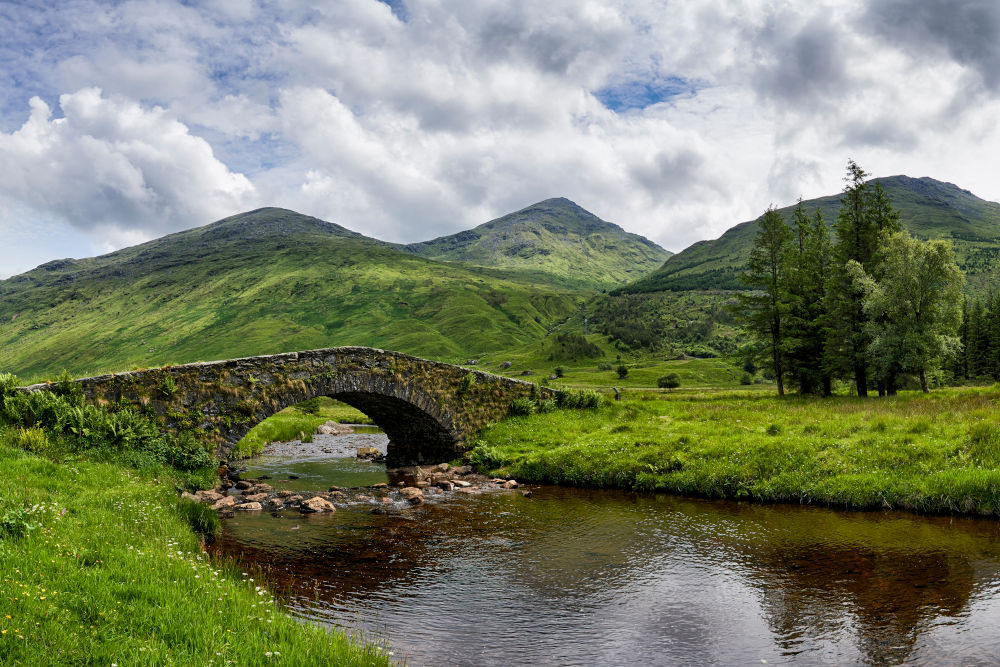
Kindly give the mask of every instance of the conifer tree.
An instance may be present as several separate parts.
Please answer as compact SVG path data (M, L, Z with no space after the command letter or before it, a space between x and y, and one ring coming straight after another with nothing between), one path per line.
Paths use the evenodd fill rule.
M800 198L792 216L793 241L787 273L788 312L785 341L789 374L798 385L800 393L808 394L820 392L829 396L831 389L830 377L826 370L823 358L824 351L825 301L826 283L829 272L829 242L827 226L818 207L812 217L807 214Z
M791 238L791 233L783 217L771 206L758 221L758 230L748 262L747 271L742 277L743 282L753 291L739 295L741 309L748 329L768 351L768 359L775 375L779 397L784 395L785 359L784 331L785 319L788 311L787 296L787 273Z

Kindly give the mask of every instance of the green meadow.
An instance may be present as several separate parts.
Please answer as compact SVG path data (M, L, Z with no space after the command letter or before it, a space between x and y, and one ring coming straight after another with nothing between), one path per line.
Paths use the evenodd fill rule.
M1000 516L1000 386L939 390L926 395L911 391L886 399L776 397L768 390L680 390L629 392L622 401L607 400L597 410L556 410L511 418L486 429L475 444L471 459L485 472L529 482L667 492L685 495L773 502L807 503L858 509L899 509L923 512L950 512Z

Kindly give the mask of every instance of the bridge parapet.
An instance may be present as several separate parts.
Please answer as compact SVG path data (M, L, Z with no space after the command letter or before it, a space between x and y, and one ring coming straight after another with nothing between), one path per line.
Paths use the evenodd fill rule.
M391 465L416 464L451 460L465 452L467 438L488 424L507 416L512 400L549 392L530 383L467 368L373 348L339 347L124 372L76 380L88 401L106 406L135 406L169 429L194 431L216 446L216 455L226 458L236 443L256 424L286 407L314 397L329 396L359 408L386 432L390 440L388 460ZM41 383L24 389L37 390L50 386Z

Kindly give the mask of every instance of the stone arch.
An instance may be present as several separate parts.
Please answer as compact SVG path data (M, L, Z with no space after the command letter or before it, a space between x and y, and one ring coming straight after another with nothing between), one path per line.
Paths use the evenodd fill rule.
M276 402L273 409L259 419L257 423L287 407L315 397L326 396L346 403L366 414L385 432L389 439L386 461L388 466L414 465L452 460L463 452L464 437L454 423L450 413L442 407L439 401L416 385L388 381L381 375L364 373L339 376L329 382L313 382L309 390L302 392L291 392L282 400ZM229 445L236 445L237 439Z

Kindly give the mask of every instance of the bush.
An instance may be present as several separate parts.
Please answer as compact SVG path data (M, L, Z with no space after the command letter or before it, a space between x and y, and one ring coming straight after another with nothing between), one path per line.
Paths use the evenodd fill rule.
M509 413L512 416L526 416L532 414L535 410L535 402L529 398L525 397L516 399L511 403Z
M458 395L464 395L474 386L475 382L475 375L471 373L467 373L462 379L459 386L458 391Z
M629 372L627 367L623 364L617 367L616 371L619 379L623 379L627 378Z
M565 375L565 367L561 366L557 366L554 370L554 374L555 374L557 378L563 378Z
M35 453L43 453L47 448L48 443L45 430L35 426L26 428L21 427L16 430L14 439L16 446L27 451Z
M613 370L613 368L611 364L607 362L601 362L597 367L599 371L609 371Z
M681 386L680 376L676 373L670 373L657 379L657 384L659 388L676 388Z
M753 384L753 379L751 374L745 372L741 375L740 380L740 385L749 385Z
M321 407L321 397L314 397L298 404L293 408L297 411L304 414L317 415L318 417Z
M165 375L159 384L159 392L165 397L173 396L177 390L176 382L171 375Z
M539 413L546 413L554 411L558 407L555 399L550 398L539 401L536 407L536 411Z
M751 376L755 374L758 369L755 363L752 358L747 358L743 365L743 371Z

